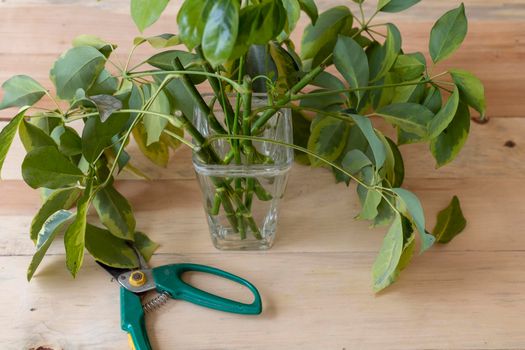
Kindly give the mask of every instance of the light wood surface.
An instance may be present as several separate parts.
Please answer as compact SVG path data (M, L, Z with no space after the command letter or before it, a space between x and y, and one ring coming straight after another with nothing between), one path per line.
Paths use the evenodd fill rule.
M138 155L133 162L155 180L145 182L125 173L118 185L133 203L139 227L163 245L151 261L153 265L181 262L196 262L217 266L247 278L257 285L264 299L264 313L257 318L225 314L174 301L146 319L154 349L521 349L525 349L525 273L525 237L522 232L525 215L525 152L522 144L525 127L523 116L525 37L525 0L469 0L464 2L471 19L469 35L462 49L445 66L466 67L478 75L486 85L490 123L472 125L471 137L459 158L450 166L436 170L425 146L403 146L407 169L406 187L418 193L425 207L429 228L433 228L435 213L447 204L453 194L458 194L469 222L466 231L448 246L440 246L417 258L393 287L376 296L370 289L370 269L385 232L383 228L369 230L366 223L352 220L358 207L353 188L335 184L327 171L299 166L293 168L280 219L276 246L268 252L219 253L212 247L188 150L178 151L167 169L157 169ZM127 349L127 340L119 328L118 288L89 257L77 280L72 280L65 271L63 246L59 239L52 247L31 284L26 283L25 272L34 250L27 233L32 217L39 205L38 194L20 181L20 163L24 155L18 139L6 162L0 184L0 311L0 349ZM115 42L126 52L131 39L138 34L129 17L127 0L96 1L66 0L4 0L0 2L0 82L15 74L28 73L50 88L47 78L50 65L78 33L94 33ZM383 15L384 20L396 20L403 32L406 50L426 50L428 33L438 14L459 4L452 0L426 0L401 16ZM192 281L229 297L247 298L243 290L217 280L205 280L200 276L191 276ZM149 33L172 32L177 4L173 4L164 18ZM333 4L350 1L322 1L323 8ZM12 111L0 111L1 118L11 118ZM505 147L508 140L515 142L515 147ZM147 56L148 50L139 52L138 58Z

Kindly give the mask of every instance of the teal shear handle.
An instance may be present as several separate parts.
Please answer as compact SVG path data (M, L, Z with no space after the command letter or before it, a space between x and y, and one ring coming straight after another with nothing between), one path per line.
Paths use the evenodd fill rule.
M241 314L260 314L262 310L262 303L260 295L255 286L249 282L237 276L222 270L207 266L195 264L175 264L158 267L152 270L153 275L158 292L167 292L172 298L184 300L201 306L226 312ZM252 293L254 297L254 301L250 304L242 303L211 294L196 288L188 284L182 280L182 275L187 272L193 272L191 271L212 274L238 283L248 288Z
M262 310L262 303L260 295L255 286L249 282L239 277L219 269L207 266L194 264L175 264L158 267L151 270L157 292L169 294L171 298L184 300L201 306L226 312L251 315L260 314ZM145 315L140 295L133 292L121 286L121 328L128 333L130 346L132 350L152 350L148 337L145 322ZM192 272L192 271L212 274L238 283L248 288L252 293L254 297L254 301L250 304L242 303L211 294L196 288L188 284L182 280L182 275L187 272Z
M128 335L128 340L131 350L152 350L147 333L145 322L145 314L142 306L142 302L140 296L130 291L123 287L120 288L121 316L121 327Z

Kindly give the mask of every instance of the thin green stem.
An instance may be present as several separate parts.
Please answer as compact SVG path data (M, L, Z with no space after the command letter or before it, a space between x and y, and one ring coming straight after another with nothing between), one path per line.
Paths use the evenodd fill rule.
M140 113L135 118L126 132L122 141L122 143L115 157L115 161L112 165L109 173L106 179L98 188L104 188L109 182L112 178L118 164L118 160L123 152L126 145L126 142L130 136L133 130L138 123L143 117L145 113ZM161 83L158 88L146 102L144 108L147 111L151 106L162 90L169 82L172 78L168 76Z
M298 93L305 87L326 68L326 63L331 59L333 54L329 54L323 61L320 65L316 67L301 78L301 80L293 86L290 89L286 95L280 99L275 103L275 108L269 109L262 114L253 124L251 130L251 135L257 135L260 131L260 130L272 117L278 109L290 102L293 95Z
M123 70L124 73L127 74L128 68L131 61L132 56L140 44L138 45L134 45L131 50L129 54L128 55L126 63Z
M189 141L179 135L168 130L164 129L163 132L168 135L178 140L178 141L192 149L194 151L198 149L199 148L195 146Z
M55 98L49 93L50 92L46 90L45 94L51 99L57 108L57 110L61 113L59 114L63 114L63 112Z
M221 139L231 139L246 140L270 143L294 149L307 154L338 170L349 177L357 183L370 190L375 189L375 186L370 186L361 181L356 177L349 173L341 167L323 157L318 155L314 152L302 147L292 144L272 139L260 137L251 136L243 135L225 135L212 135L208 137L205 144L210 144L215 141Z
M225 81L229 84L237 91L243 92L242 87L233 80L223 76L219 74L206 72L202 71L188 71L184 70L162 71L155 70L151 71L148 71L132 73L127 75L128 78L138 77L170 74L175 77L178 75L197 75L209 77L214 77L221 80Z
M444 72L427 79L415 82L408 82L393 84L389 84L369 86L356 88L340 89L320 92L303 94L293 95L291 96L290 100L299 100L307 98L315 97L328 96L342 93L360 91L364 91L371 90L388 88L406 86L417 85L431 83L436 78L444 75L449 72Z

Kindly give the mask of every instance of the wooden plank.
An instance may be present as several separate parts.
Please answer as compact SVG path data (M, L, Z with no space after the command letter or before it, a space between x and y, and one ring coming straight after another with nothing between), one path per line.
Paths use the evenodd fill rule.
M359 205L353 186L349 190L342 185L333 185L330 175L316 170L294 171L285 196L280 214L276 246L266 254L280 254L286 252L378 252L386 228L369 229L366 222L355 221L353 217L359 213ZM525 250L525 240L517 233L525 215L525 208L522 204L525 193L521 179L470 178L466 179L409 179L406 187L419 195L426 210L428 224L427 229L433 229L436 213L447 205L454 193L461 199L464 212L469 221L466 231L450 244L439 249L449 251ZM141 181L127 181L119 184L122 191L132 203L135 210L139 229L148 233L161 244L160 253L186 252L199 253L215 252L210 240L197 182L193 181L159 181L148 183ZM17 183L5 182L0 185L0 191L9 201L9 205L0 205L0 233L0 255L29 255L34 253L34 247L28 236L29 225L38 205L36 193L21 186ZM57 240L57 244L51 247L51 253L63 253L62 240Z
M56 57L70 46L71 41L77 34L88 33L99 35L118 44L124 53L128 51L133 37L139 35L128 14L128 1L102 2L98 3L76 2L68 5L47 2L42 0L17 2L19 0L0 3L3 20L0 24L0 40L2 69L0 69L0 82L15 74L25 73L31 75L49 88L48 71ZM525 25L521 20L525 14L525 1L492 1L473 0L465 2L472 20L470 24L470 33L462 48L444 67L462 67L467 68L479 76L487 86L488 114L492 117L522 116L520 101L525 92L525 88L521 82L525 79L525 72L521 69L523 54L525 50ZM377 18L386 21L393 20L399 24L404 36L405 50L410 51L417 50L427 52L428 34L433 23L443 11L457 5L457 1L427 1L404 14L398 15L382 15ZM156 25L146 33L174 32L174 16L179 3L177 2ZM0 111L0 117L9 117L14 113L10 111ZM152 51L145 50L138 53L137 60ZM327 1L323 4L335 4L344 2ZM296 36L303 31L298 28ZM112 28L112 32L108 33L107 27ZM303 19L300 29L306 23ZM48 16L51 10L54 16ZM123 56L118 60L123 61Z
M419 144L400 146L404 157L407 177L420 178L457 178L486 176L493 177L522 177L525 173L525 149L521 143L522 137L525 132L525 121L519 118L493 118L489 123L481 125L476 123L472 123L468 141L455 161L439 169L435 169L435 162L426 144ZM194 179L194 172L191 164L191 151L183 146L174 153L171 160L166 169L156 166L144 157L133 143L128 150L132 157L132 164L141 170L152 179ZM21 180L21 172L20 167L26 153L17 136L7 157L2 174L2 180ZM378 128L382 130L388 135L395 139L395 131L384 123L376 123ZM121 175L121 179L137 179L136 175L125 171ZM6 122L0 122L0 129L5 126ZM504 145L511 140L511 147ZM296 164L299 169L304 169Z
M154 349L404 349L522 349L525 342L524 321L525 282L522 271L525 260L524 252L439 252L417 257L417 263L408 268L394 287L376 297L371 291L369 269L374 255L369 253L309 254L219 253L194 255L164 255L155 257L154 263L195 262L214 265L245 277L257 285L263 297L264 311L260 317L250 317L226 314L197 307L188 303L172 301L160 311L146 318ZM62 256L47 257L47 268L28 284L23 280L28 257L0 257L3 278L0 284L4 293L0 306L9 317L0 318L4 349L26 349L39 346L51 346L55 349L126 349L126 338L119 328L118 289L90 259L75 282L67 276ZM192 276L190 281L198 282L198 286L229 297L245 300L244 291L213 279Z

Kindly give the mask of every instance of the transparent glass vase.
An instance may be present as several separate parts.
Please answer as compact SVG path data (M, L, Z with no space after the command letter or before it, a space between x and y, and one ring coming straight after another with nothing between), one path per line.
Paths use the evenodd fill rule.
M265 141L218 139L211 143L212 151L222 159L227 159L229 154L231 161L227 164L209 164L194 152L193 163L202 192L204 208L214 246L222 250L262 250L271 248L275 240L277 225L279 206L284 194L290 169L293 161L293 150L285 146ZM268 121L257 137L287 143L293 143L291 112L289 109L279 109ZM196 109L194 116L194 124L201 134L206 138L217 134L210 125L208 117ZM217 121L227 130L224 112L219 103L211 96L204 96ZM251 103L251 110L255 111L268 105L266 94L254 94ZM234 109L236 105L235 97L230 96L229 100ZM233 157L234 147L238 150L237 156ZM255 114L254 121L263 112ZM241 107L239 115L243 115ZM248 152L238 151L250 149Z

